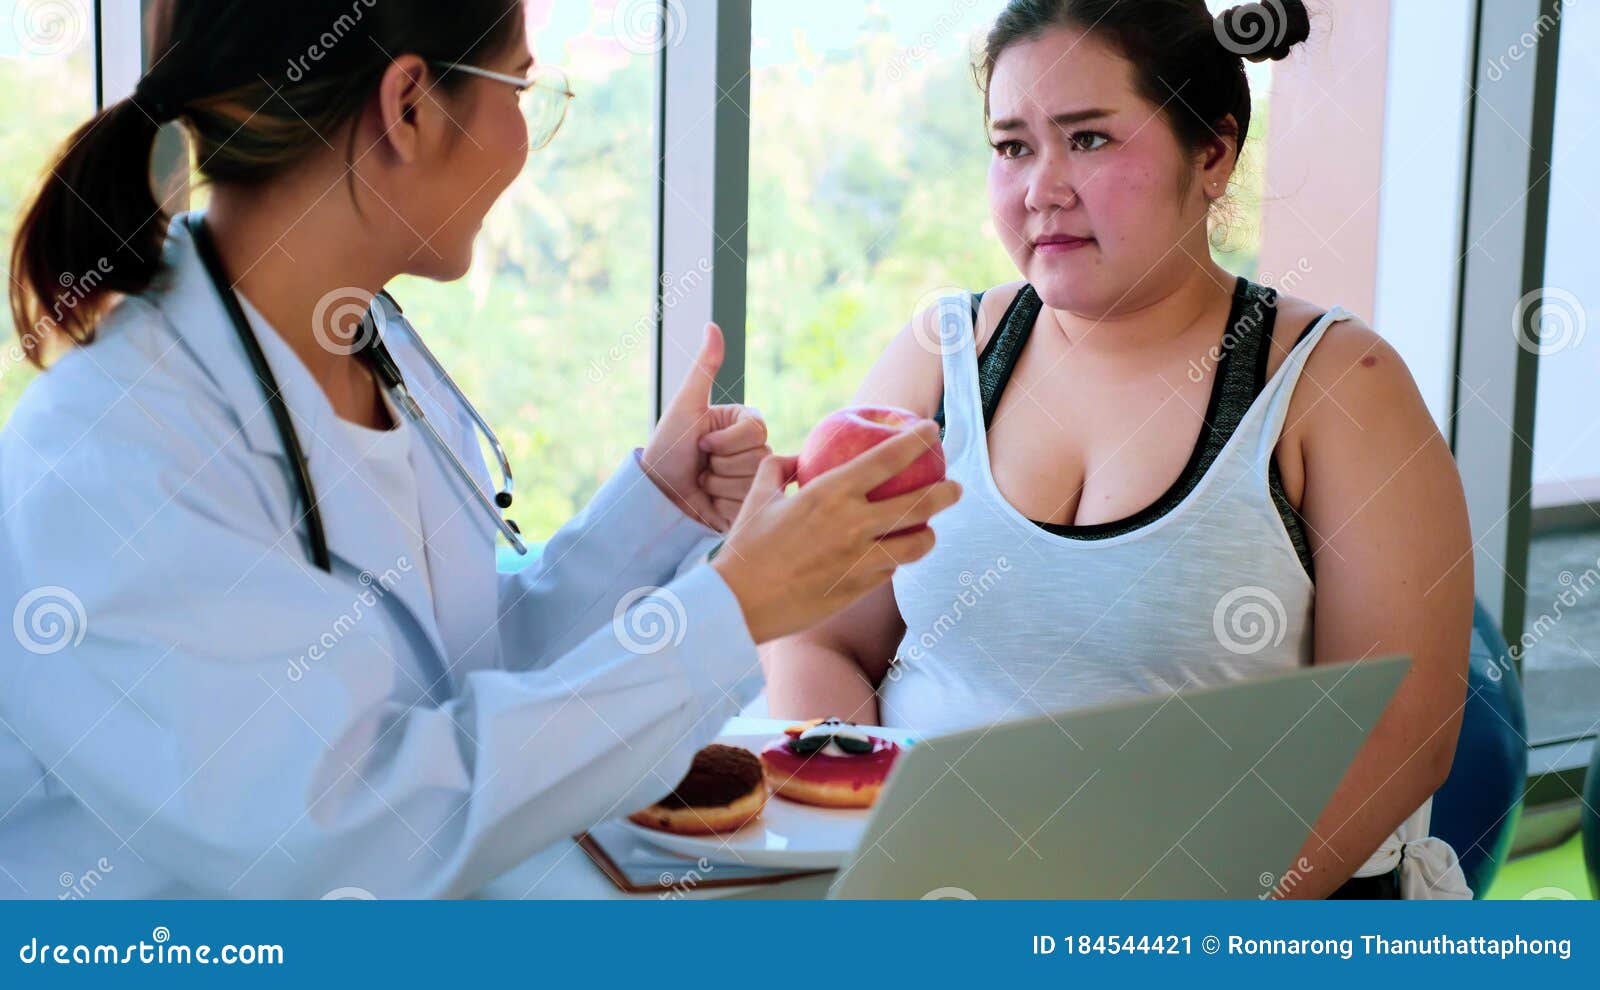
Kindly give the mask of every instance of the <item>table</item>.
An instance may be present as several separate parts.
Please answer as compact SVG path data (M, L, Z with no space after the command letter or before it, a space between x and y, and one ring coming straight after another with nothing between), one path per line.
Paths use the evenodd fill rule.
M660 894L628 894L618 890L573 839L568 838L548 847L486 885L476 896L489 899L659 900ZM780 899L819 899L825 896L834 874L824 873L781 883L731 887L696 888L682 893L681 899L740 898ZM721 735L766 734L777 736L795 720L736 716L724 725ZM899 737L909 733L876 726L863 726L868 732ZM680 899L680 894L674 891L672 898Z

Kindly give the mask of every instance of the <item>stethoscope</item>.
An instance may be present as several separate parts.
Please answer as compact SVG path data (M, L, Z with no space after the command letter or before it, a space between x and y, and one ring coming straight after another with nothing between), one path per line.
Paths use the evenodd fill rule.
M518 554L529 552L516 523L503 514L512 504L513 477L508 458L494 431L416 332L393 297L383 290L378 294L394 308L398 324L405 330L416 350L470 416L498 460L503 484L493 497L486 494L472 474L416 403L380 332L379 301L375 299L362 321L359 353L403 416L429 439ZM332 570L325 532L308 463L281 391L235 292L231 288L202 217L194 214L185 220L202 263L227 312L267 401L283 445L294 472L314 564L328 573Z

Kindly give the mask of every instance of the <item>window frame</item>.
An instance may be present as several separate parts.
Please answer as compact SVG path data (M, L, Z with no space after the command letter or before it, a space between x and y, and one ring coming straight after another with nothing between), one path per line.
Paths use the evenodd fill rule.
M1457 348L1450 442L1462 474L1472 521L1477 592L1510 643L1517 643L1525 630L1530 541L1537 524L1569 509L1533 507L1532 460L1539 357L1520 345L1506 324L1521 299L1544 285L1561 23L1559 0L1476 0L1467 165L1458 284ZM1593 754L1595 735L1528 744L1530 804L1554 803L1574 799ZM1520 58L1491 59L1492 52L1524 52ZM1536 41L1530 54L1525 43L1530 34ZM1519 676L1524 675L1521 657L1515 660ZM1541 34L1528 26L1549 24Z

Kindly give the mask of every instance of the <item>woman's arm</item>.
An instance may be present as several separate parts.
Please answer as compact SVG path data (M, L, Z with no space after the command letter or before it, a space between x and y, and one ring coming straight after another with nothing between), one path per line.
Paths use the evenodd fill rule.
M876 692L892 660L904 627L890 584L885 584L829 619L801 633L766 644L759 651L768 686L768 709L772 717L801 719L837 716L861 724L881 724Z
M763 645L759 651L768 686L768 710L773 717L799 719L836 716L862 724L881 724L876 693L905 628L890 584L886 584L826 621L800 633ZM896 405L930 418L936 409L942 386L942 370L937 354L919 344L913 328L917 319L932 319L929 314L921 314L890 343L855 396L856 403Z
M1291 896L1321 898L1338 888L1408 816L1443 783L1452 765L1465 694L1473 600L1472 547L1464 495L1453 459L1399 355L1370 328L1346 322L1332 327L1310 357L1289 412L1288 430L1298 434L1305 472L1302 508L1316 567L1315 656L1318 663L1353 661L1395 653L1410 653L1414 665L1359 752L1300 853L1311 866Z
M887 671L905 627L890 586L884 586L811 630L764 645L760 651L768 685L768 709L775 718L843 717L864 724L881 724L875 691ZM917 314L892 340L855 394L854 403L894 405L931 418L939 407L943 384L941 356L928 342L939 340L936 306ZM1023 283L1017 282L986 291L976 327L979 347Z

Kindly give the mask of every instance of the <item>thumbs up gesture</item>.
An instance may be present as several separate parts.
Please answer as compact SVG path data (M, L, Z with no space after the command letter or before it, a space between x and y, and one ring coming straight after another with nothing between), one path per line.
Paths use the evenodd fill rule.
M724 358L724 340L719 327L713 323L707 325L701 351L682 386L665 410L640 458L645 473L686 515L720 532L726 532L737 516L763 459L771 454L765 422L754 408L738 404L710 405L713 383Z

